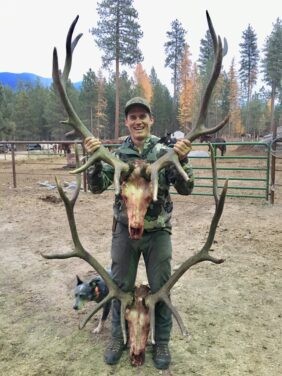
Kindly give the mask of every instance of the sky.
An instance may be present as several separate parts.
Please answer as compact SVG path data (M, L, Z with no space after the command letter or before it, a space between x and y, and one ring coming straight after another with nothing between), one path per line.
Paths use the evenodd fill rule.
M1 7L0 18L0 37L1 41L0 72L7 72L20 73L24 72L33 73L43 77L52 77L52 48L57 47L59 59L59 66L63 68L65 56L65 41L68 29L75 16L80 15L74 34L84 33L74 52L72 68L70 75L72 82L82 81L83 76L90 68L96 72L101 68L101 57L102 53L97 47L89 30L97 25L98 16L96 11L98 0L0 0ZM282 8L281 1L277 0L260 1L254 0L193 0L134 0L133 4L139 15L139 23L144 34L140 46L144 56L143 67L149 76L152 67L155 68L158 77L171 91L171 70L164 67L165 56L164 45L167 40L166 32L171 30L171 22L178 19L187 32L186 41L190 47L192 61L196 62L199 56L200 40L204 38L208 28L205 13L208 10L217 34L227 39L228 45L228 53L223 62L224 69L228 71L233 57L238 68L240 57L240 49L239 45L242 41L242 33L250 24L256 33L258 48L262 50L266 39L270 34L278 17L282 18Z

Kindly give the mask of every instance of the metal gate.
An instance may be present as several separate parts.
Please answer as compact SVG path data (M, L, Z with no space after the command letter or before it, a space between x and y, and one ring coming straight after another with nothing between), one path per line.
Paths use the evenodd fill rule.
M227 151L224 157L215 152L218 188L222 188L225 180L229 179L228 191L227 196L232 197L248 198L263 199L268 200L269 194L270 151L270 145L266 143L256 142L226 142ZM213 195L212 188L212 169L209 156L194 156L192 155L188 157L191 161L195 177L195 187L192 194L197 195ZM193 143L193 147L200 146L202 149L209 146L205 144L199 144ZM222 145L222 143L213 143L216 152L216 145ZM233 151L229 150L232 145ZM234 150L234 146L237 146L236 151Z

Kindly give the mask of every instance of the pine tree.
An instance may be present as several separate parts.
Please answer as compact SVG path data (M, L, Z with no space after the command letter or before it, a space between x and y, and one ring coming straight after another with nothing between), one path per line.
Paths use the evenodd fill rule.
M282 22L280 18L277 18L276 23L273 25L273 29L269 37L267 38L264 50L265 56L262 63L263 65L264 79L267 84L271 86L271 127L274 140L277 136L277 122L275 122L274 114L275 112L275 100L281 90L282 84ZM275 168L276 160L274 155L272 155L271 162L271 186L274 186L275 182ZM274 204L274 189L271 192L271 203Z
M207 30L204 39L201 39L200 44L200 52L198 62L198 66L200 75L205 78L208 77L212 69L214 58L214 54L213 43L211 35L209 30Z
M242 129L241 116L239 102L239 86L237 80L237 76L235 68L235 62L233 57L231 64L228 76L229 80L229 88L230 86L229 95L229 111L230 115L229 124L229 136L235 136L233 135L240 136L244 131L243 127Z
M280 18L278 18L273 26L273 30L266 40L264 51L264 57L262 61L262 67L264 75L264 80L271 88L271 128L273 132L273 136L276 137L277 129L277 124L274 120L275 100L278 96L282 88L282 22Z
M246 96L247 101L249 102L251 98L252 90L257 81L258 71L259 51L257 47L257 37L255 32L249 24L248 27L243 33L242 36L243 42L238 45L241 47L240 52L241 58L240 62L239 77Z
M14 120L16 124L17 130L17 135L19 139L26 140L38 139L39 134L38 133L34 122L32 116L30 97L28 92L30 88L26 88L24 91L22 87L16 94L15 98L14 109Z
M127 65L132 66L143 60L141 51L138 47L138 41L142 38L143 34L138 23L137 24L138 14L133 5L133 0L102 0L97 6L97 11L100 18L96 28L92 28L91 32L94 37L96 43L104 52L102 59L104 68L110 68L112 62L115 62L115 84L116 88L115 107L115 138L118 138L119 134L120 90L120 65Z
M93 132L93 128L94 108L98 98L97 89L98 86L97 81L97 77L94 71L90 69L83 77L80 93L81 111L84 124Z
M114 130L115 120L115 101L116 91L115 86L116 78L114 72L106 83L105 90L105 96L107 103L107 111L106 111L108 123L105 129L105 137L112 139L114 138L114 134L115 128ZM126 71L122 71L120 75L119 85L120 85L119 93L120 97L120 102L121 108L124 108L126 103L128 99L137 95L135 89L133 80L129 78L129 77ZM120 135L122 136L128 133L127 129L124 125L124 112L120 112L120 116L119 121L121 125Z
M171 30L166 33L168 40L164 45L165 49L166 56L165 63L165 67L169 67L172 71L172 77L171 81L173 85L173 93L174 107L175 113L177 110L179 96L180 74L180 67L183 57L185 49L185 38L186 30L182 26L179 20L175 19L171 24Z
M29 90L30 106L31 115L33 124L37 131L38 138L42 140L51 140L51 128L47 122L44 110L48 99L48 89L45 88L38 83L33 87Z
M242 90L242 94L245 99L247 115L246 113L246 123L245 127L247 132L251 131L250 130L250 118L248 108L249 110L249 104L251 100L252 92L254 85L256 84L258 72L259 52L257 45L257 37L252 27L249 24L247 28L242 35L243 42L238 45L241 47L240 52L241 57L240 64L239 74Z
M15 135L16 126L14 122L11 120L12 116L13 102L13 94L12 90L7 87L3 87L0 83L0 138L1 140L10 139L14 139Z
M61 123L62 120L67 119L67 115L65 110L61 103L59 96L53 84L49 90L48 97L44 111L45 118L47 123L50 130L50 139L56 140L65 139L65 134L72 130L69 125L65 125ZM80 110L79 92L74 88L70 81L67 81L67 87L68 95L73 105L80 117L81 117Z
M269 101L265 101L265 99L261 93L254 92L250 104L249 108L250 118L252 119L252 123L255 127L254 131L256 136L258 136L262 135L267 126L270 122L270 110Z
M150 80L152 84L153 91L153 95L151 104L152 110L154 117L154 122L153 131L155 135L160 136L165 136L169 132L173 131L172 127L173 121L173 101L169 92L166 86L162 84L158 77L154 68L152 67L150 75Z

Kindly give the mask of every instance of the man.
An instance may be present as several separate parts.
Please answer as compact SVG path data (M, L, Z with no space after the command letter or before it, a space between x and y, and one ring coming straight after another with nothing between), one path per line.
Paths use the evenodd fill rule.
M170 221L173 207L169 192L169 188L172 183L179 194L187 195L191 193L194 185L192 170L188 162L187 155L191 149L191 141L183 139L176 142L173 147L179 158L181 165L190 178L187 183L177 171L175 167L171 167L161 170L159 174L159 189L157 202L151 202L146 213L144 223L144 232L141 239L135 240L129 238L126 211L120 195L115 196L114 211L114 222L111 253L112 259L112 271L113 279L123 291L132 291L135 285L138 264L141 254L143 254L148 280L152 293L158 291L171 276L171 257L172 253L171 236L171 225ZM128 129L130 135L117 150L115 155L125 162L141 159L150 163L156 160L170 148L161 144L158 137L151 135L151 128L154 121L149 103L141 97L135 97L127 102L125 108L125 125ZM155 339L156 343L153 347L153 360L157 369L167 369L170 364L171 358L168 346L172 324L171 312L165 303L157 303L155 314L156 319L155 330ZM110 364L116 364L121 357L124 347L120 323L120 304L116 299L113 303L112 332L112 340L105 352L105 363ZM113 167L97 161L88 171L88 182L90 190L94 193L101 193L113 182ZM100 140L88 137L84 142L85 148L88 153L93 153L101 144Z

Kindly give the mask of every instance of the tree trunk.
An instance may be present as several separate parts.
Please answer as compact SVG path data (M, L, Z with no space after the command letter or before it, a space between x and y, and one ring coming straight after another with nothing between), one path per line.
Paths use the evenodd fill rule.
M271 181L270 200L271 204L274 204L275 194L275 175L276 163L276 159L275 155L271 155ZM277 135L277 125L274 120L274 111L275 91L275 87L273 84L272 88L271 99L271 119L272 139L276 139ZM273 150L274 148L275 150L276 146L274 143Z
M120 102L119 91L120 93L119 86L120 86L119 81L120 83L119 76L119 59L117 55L116 62L116 87L115 106L115 123L114 138L117 139L118 139L119 135L119 112Z

